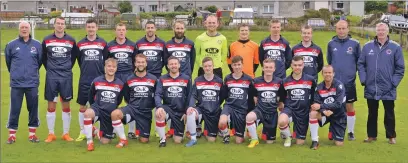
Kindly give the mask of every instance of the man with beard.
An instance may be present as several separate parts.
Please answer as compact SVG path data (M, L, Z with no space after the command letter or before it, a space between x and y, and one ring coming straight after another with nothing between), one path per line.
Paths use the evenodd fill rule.
M115 147L120 148L128 144L126 137L124 133L124 128L123 124L126 124L132 121L136 121L136 134L141 136L140 142L145 143L149 141L150 132L152 120L152 110L154 107L154 95L156 83L157 78L151 74L146 72L147 62L146 56L142 54L137 54L135 60L135 65L136 69L134 73L130 75L125 83L123 91L125 101L129 104L125 108L119 109L114 110L111 115L112 120L112 124L120 139L119 144Z
M166 43L166 46L164 55L165 65L167 64L167 60L169 56L173 56L179 59L181 65L180 72L190 77L192 76L192 72L194 68L194 64L196 53L195 55L195 51L194 42L193 42L185 37L185 25L183 21L176 21L173 28L175 36L170 40Z
M152 74L156 76L158 78L160 77L162 73L162 69L165 64L164 56L165 46L165 41L156 36L156 30L155 23L152 21L148 21L145 25L145 29L146 35L136 42L136 50L137 54L144 54L147 58L147 72Z

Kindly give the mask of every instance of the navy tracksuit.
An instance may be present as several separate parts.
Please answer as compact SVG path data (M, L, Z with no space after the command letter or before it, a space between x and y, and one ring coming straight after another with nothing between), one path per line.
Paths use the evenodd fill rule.
M41 67L42 47L40 42L31 38L31 35L30 39L25 43L22 37L20 37L10 42L6 45L5 52L6 63L8 70L10 73L11 100L11 104L8 123L6 128L17 130L18 126L19 117L21 110L22 102L24 95L26 96L27 108L29 112L29 127L38 127L40 123L38 117L38 97L39 75L39 68Z

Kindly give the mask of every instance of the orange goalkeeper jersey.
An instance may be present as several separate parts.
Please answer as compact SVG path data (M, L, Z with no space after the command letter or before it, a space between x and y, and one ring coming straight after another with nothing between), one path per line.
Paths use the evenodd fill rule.
M258 53L259 49L259 45L251 40L247 41L243 41L239 40L232 43L229 48L229 52L227 60L227 64L231 64L232 57L239 55L243 58L243 72L253 78L255 77L254 72L254 66L255 64L259 64L259 55Z

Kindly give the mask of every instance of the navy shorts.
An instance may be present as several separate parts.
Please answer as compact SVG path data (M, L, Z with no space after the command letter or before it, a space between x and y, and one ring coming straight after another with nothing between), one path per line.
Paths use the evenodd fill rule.
M78 87L77 99L77 103L84 106L86 105L88 101L89 93L91 85L91 83L84 82L80 81Z
M171 124L170 128L173 129L174 129L174 135L177 136L183 137L184 136L184 132L185 126L184 119L182 119L182 118L185 113L183 112L177 112L172 109L166 105L163 105L162 107L166 113L166 122L169 120L171 120Z
M301 139L305 140L308 129L309 121L309 116L308 112L306 116L300 116L300 113L293 111L289 108L287 108L285 107L281 113L282 114L287 114L289 118L292 118L294 124L293 127L293 132L295 133L296 137L296 139Z
M244 134L246 126L246 114L237 113L233 108L228 105L224 105L221 115L225 115L229 117L230 127L233 131L234 135L240 137L244 137Z
M213 114L211 114L203 112L202 108L198 107L196 108L199 117L198 122L202 123L202 121L205 121L204 128L204 135L210 137L217 137L217 132L219 131L218 126L219 118L221 113L221 109L220 109L216 112Z
M140 137L149 138L151 129L152 119L152 109L145 111L141 111L132 106L128 105L121 109L123 116L122 122L125 124L130 123L128 122L135 121L136 123L136 134L142 136Z
M347 116L345 115L334 117L326 117L322 112L322 120L319 120L319 124L321 128L322 127L328 123L330 123L329 131L332 132L333 136L333 139L336 141L344 141L345 132L347 125Z
M278 118L278 112L268 113L265 112L258 108L256 108L251 112L254 112L256 114L257 118L257 126L261 124L263 124L262 135L262 139L265 140L275 140L276 138L276 133Z
M349 85L345 86L346 88L346 103L353 103L357 101L356 86L354 85Z
M129 73L124 72L122 73L117 73L116 72L115 77L119 79L124 83L128 82L127 81L127 78L133 73L131 72L127 72Z
M58 102L57 99L58 95L62 96L61 97L61 100L66 102L70 101L73 97L73 88L72 81L73 83L72 77L69 77L65 79L49 79L47 76L46 78L45 87L45 91L44 95L46 100L49 101Z
M93 105L92 104L91 109L95 112L95 116L98 117L98 120L100 124L100 133L102 137L109 139L113 139L113 129L111 117L111 111L104 110L97 106Z

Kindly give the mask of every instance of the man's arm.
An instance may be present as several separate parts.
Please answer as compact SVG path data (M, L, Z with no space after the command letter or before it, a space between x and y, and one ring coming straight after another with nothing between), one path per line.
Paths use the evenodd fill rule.
M359 42L356 47L355 57L356 65L358 61L361 54L361 50Z
M365 85L366 77L366 56L365 47L363 47L362 52L358 60L357 67L358 65L358 72L361 84L364 86Z
M190 97L188 101L189 101L188 107L195 107L196 102L198 99L197 93L196 82L195 82L192 87L192 91L190 92L192 92Z
M187 85L187 90L186 88L187 94L186 98L184 102L184 106L187 111L189 104L190 101L188 100L190 100L192 91L191 92L192 87L191 83L191 79L189 79Z
M310 90L311 94L310 97L311 99L310 98L310 103L313 103L314 101L314 96L317 85L315 81L316 80L312 80L311 92Z
M233 52L233 50L231 50L231 44L228 48L227 62L228 66L229 69L232 74L233 71L231 66L232 62L231 58L234 56L235 56Z
M196 56L196 52L194 43L192 43L191 51L190 62L191 69L191 73L193 73L195 64Z
M394 62L395 64L394 73L392 77L392 84L395 86L393 87L397 87L401 81L404 75L405 67L404 63L404 59L401 46L400 48L399 46L394 56L395 61Z
M165 65L167 65L167 61L170 56L170 55L167 48L166 48L164 49L163 50L163 64L167 71L169 72L169 70L167 66Z
M224 36L225 40L222 41L222 45L221 52L222 50L221 57L222 58L224 57L222 56L226 57L224 56L228 56L228 52L229 50L227 40ZM223 65L223 60L221 59L221 66L222 64L221 69Z
M130 88L127 82L125 82L122 92L123 92L123 96L126 103L129 103L130 99Z
M327 104L323 102L322 103L320 106L320 109L322 110L324 110L320 112L323 112L325 110L329 110L333 111L337 110L342 109L342 106L346 99L345 98L345 89L343 85L344 84L341 84L337 86L336 91L336 95L333 103L327 103Z
M104 61L108 59L109 55L109 51L107 46L106 44L102 52L103 54L103 59Z
M283 102L284 103L286 99L287 95L287 91L285 90L283 80L280 85L280 87L278 91L279 101L279 102Z
M201 68L200 63L202 61L198 61L201 60L201 39L200 41L199 37L197 37L194 43L195 45L196 58L197 58L195 61L199 68L200 66Z
M163 89L163 85L160 79L159 79L155 82L157 82L157 86L155 92L154 101L155 99L156 108L158 108L162 107L163 103L162 105L163 91L162 93Z
M254 75L255 73L256 72L259 65L260 60L259 59L259 48L255 47L254 50L254 55L253 53L254 57L254 61L253 62L254 64L253 67L254 65L253 69Z
M42 51L43 49L42 58L42 64L43 64L45 69L47 70L47 49L46 45L45 40L43 40L42 45Z
M5 48L5 52L4 50L5 53L6 63L8 71L10 72L11 64L12 57L11 54L11 48L9 44L7 44Z
M225 79L221 87L220 92L220 103L221 105L224 101L225 100L228 98L228 88L226 84L226 80Z
M287 70L290 66L292 58L292 52L291 48L289 44L289 43L288 41L285 49L285 62L286 60L285 65L285 70Z
M117 107L122 103L122 100L124 95L123 88L122 88L117 98L118 102Z
M317 70L318 74L322 69L324 64L324 58L323 53L321 48L320 51L321 52L319 52L317 60L318 64Z
M260 64L263 66L263 64L264 56L265 52L263 48L263 42L261 42L258 49L259 59Z
M72 63L71 68L72 69L75 64L77 57L78 55L79 57L79 50L75 42L74 41L73 47L71 51L71 65Z
M167 62L167 58L166 60L163 58L162 59L162 67L159 69L163 69L162 68L167 66L165 66ZM167 51L166 44L167 43L163 42L163 56L164 58L164 52Z
M42 56L43 50L41 45L37 47L37 57L38 67L38 71L41 67L42 63Z
M331 65L332 63L332 53L331 49L330 42L329 43L327 46L327 59L326 57L328 65ZM358 61L358 58L357 59Z

